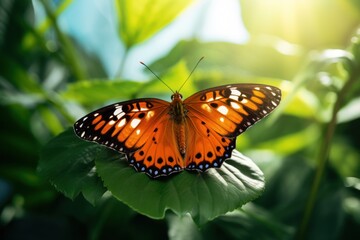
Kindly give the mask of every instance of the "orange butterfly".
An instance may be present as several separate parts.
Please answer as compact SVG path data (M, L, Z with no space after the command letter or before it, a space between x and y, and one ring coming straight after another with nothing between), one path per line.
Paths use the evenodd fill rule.
M190 170L205 171L210 168L219 168L225 160L231 156L232 151L235 147L236 137L268 114L277 107L281 99L281 90L273 86L258 84L234 84L215 87L200 91L182 101L182 95L177 90L171 97L172 101L170 102L154 98L145 98L116 103L97 110L78 120L74 125L75 132L80 138L101 144L120 152L125 153L130 164L139 172L144 172L151 177L165 176L185 169Z

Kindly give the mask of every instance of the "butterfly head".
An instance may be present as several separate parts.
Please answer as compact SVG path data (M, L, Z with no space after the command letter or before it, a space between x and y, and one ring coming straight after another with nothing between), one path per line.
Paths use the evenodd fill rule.
M182 100L183 97L182 94L180 94L177 90L173 95L172 93L171 100L173 101Z

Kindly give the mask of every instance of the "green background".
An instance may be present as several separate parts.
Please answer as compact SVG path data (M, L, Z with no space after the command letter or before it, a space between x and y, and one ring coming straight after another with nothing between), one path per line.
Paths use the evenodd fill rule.
M194 37L179 40L171 50L147 64L173 89L178 88L201 56L206 56L181 92L185 97L205 88L230 83L261 83L273 85L282 89L284 99L274 113L238 138L237 149L257 164L265 179L265 191L258 185L254 195L227 195L223 198L203 198L201 192L205 186L212 186L208 179L190 182L193 176L187 173L153 185L172 184L182 191L177 203L164 214L145 204L143 208L136 208L128 194L147 194L142 184L151 182L122 162L125 178L134 180L117 184L118 165L107 151L74 138L69 129L79 117L97 108L113 102L142 97L156 97L169 100L171 92L144 69L147 80L124 77L124 69L133 52L152 41L195 2L189 1L145 0L141 1L117 0L111 2L116 21L114 28L119 42L124 49L116 76L109 76L103 61L62 28L59 19L77 1L34 1L43 11L45 17L38 22L32 1L0 1L0 128L0 239L9 239L148 239L360 239L360 97L360 37L359 32L360 6L357 0L282 1L240 0L242 18L250 38L243 44L209 41ZM200 220L188 207L192 203L202 210L206 218ZM98 152L101 157L91 161L81 152L85 149ZM187 189L199 192L198 198L180 198L188 195ZM159 196L172 201L176 200L173 195L159 191ZM201 30L201 15L200 23L187 26L195 33ZM94 160L98 171L93 171ZM103 38L104 45L111 40ZM74 146L70 152L64 148Z

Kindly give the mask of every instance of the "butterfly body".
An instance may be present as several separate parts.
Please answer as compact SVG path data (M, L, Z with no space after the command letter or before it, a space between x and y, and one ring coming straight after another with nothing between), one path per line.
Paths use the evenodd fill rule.
M171 96L172 102L167 102L161 99L149 98L137 99L118 103L99 109L78 120L74 125L75 133L82 139L96 142L126 154L129 162L137 171L144 172L152 177L165 176L184 169L191 170L204 171L212 167L219 168L225 160L230 157L235 145L236 137L262 118L269 114L279 103L281 98L281 93L279 89L272 86L257 84L233 84L207 89L194 94L182 101L182 94L176 92Z
M174 127L173 131L175 132L178 148L182 157L184 158L186 153L186 131L185 127L187 110L184 106L182 99L182 95L180 93L176 92L171 96L172 101L170 104L169 114L171 119L174 121Z

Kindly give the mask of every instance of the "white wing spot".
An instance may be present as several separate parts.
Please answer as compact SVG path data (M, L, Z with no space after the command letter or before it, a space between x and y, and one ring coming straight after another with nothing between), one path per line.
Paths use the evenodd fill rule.
M270 102L275 106L278 106L276 105L278 104L273 101Z
M272 90L272 88L268 86L266 86L266 89L271 90Z
M78 127L81 128L83 127L83 123Z
M248 103L248 100L244 98L245 99L242 99L241 103L245 104Z
M94 141L97 140L98 137L96 135L93 139Z
M81 135L81 137L84 137L85 135L85 131L83 131Z
M263 110L263 113L265 114L269 113L265 110Z
M83 120L83 122L87 120L88 117L84 117Z
M118 123L118 127L123 127L126 123L126 119L125 118L123 119Z
M116 115L117 119L119 119L125 115L125 113L123 112L119 113L121 114Z
M257 90L260 90L260 87L256 87L253 89Z
M139 130L141 129L137 129L136 132L137 135L139 135L141 131Z
M270 93L274 96L278 95L276 93L272 92Z
M219 120L224 123L225 119L222 117L221 116Z
M229 98L237 101L239 100L238 96L232 95L230 95Z
M221 106L217 108L217 112L218 110L221 114L226 115L227 115L227 114L229 110L228 108L224 106Z
M132 128L136 128L139 124L141 121L140 119L136 118L132 120L130 124Z
M236 109L240 109L240 105L235 102L231 102L230 104L232 108Z
M117 122L113 120L111 120L111 122L110 120L108 124L111 125L113 125Z
M231 89L231 94L236 96L240 96L241 94L241 92L239 90L235 89Z
M99 115L99 113L95 113L93 116L95 117Z
M117 107L113 114L116 115L120 115L118 114L122 113L122 106L118 106L120 107Z

